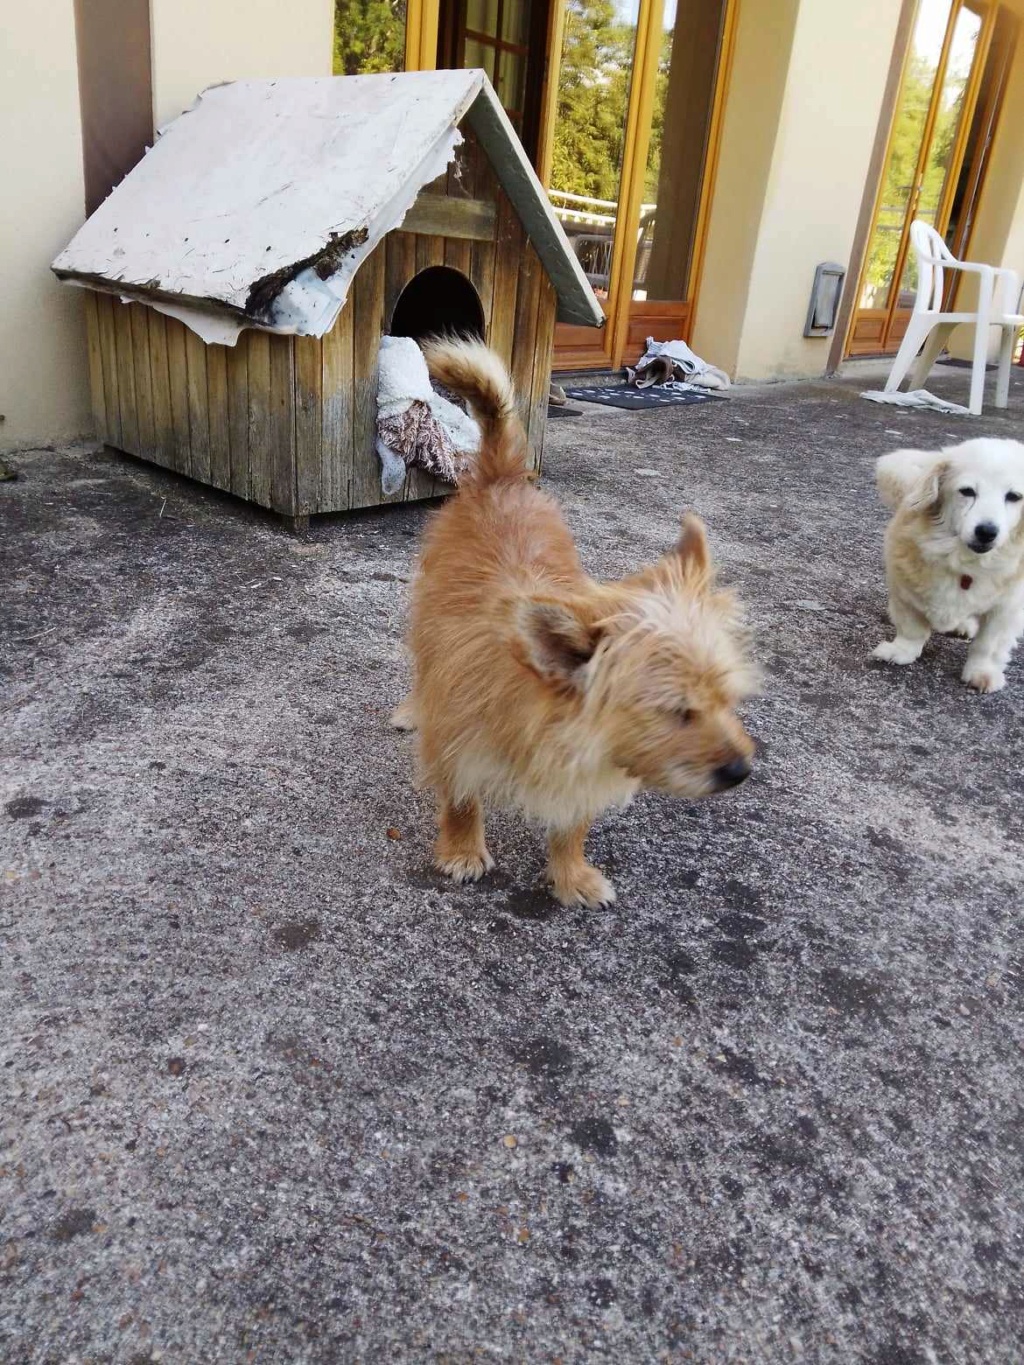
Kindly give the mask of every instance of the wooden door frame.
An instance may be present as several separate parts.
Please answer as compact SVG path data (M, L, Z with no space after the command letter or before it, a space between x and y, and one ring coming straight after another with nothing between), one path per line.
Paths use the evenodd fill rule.
M426 71L436 69L436 63L440 9L440 0L407 0L406 19L405 71Z

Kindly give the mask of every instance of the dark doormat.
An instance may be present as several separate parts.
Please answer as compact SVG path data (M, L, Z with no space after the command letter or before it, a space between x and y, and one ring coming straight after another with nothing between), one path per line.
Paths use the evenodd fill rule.
M973 368L973 361L946 356L938 359L935 363L951 367L969 370ZM997 363L989 363L985 365L986 371L993 371L997 369Z
M657 386L642 390L624 386L589 387L568 387L564 389L567 397L574 400L626 409L646 409L698 404L713 400L713 394L688 391L665 390Z

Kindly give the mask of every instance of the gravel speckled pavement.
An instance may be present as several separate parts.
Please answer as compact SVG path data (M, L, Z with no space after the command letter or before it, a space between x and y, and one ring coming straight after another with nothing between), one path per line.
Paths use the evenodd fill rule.
M766 688L747 714L762 749L754 778L738 792L697 806L647 794L594 830L591 856L613 876L621 899L607 913L561 912L539 888L543 840L512 815L488 821L498 870L477 887L455 888L430 871L431 803L412 789L411 742L385 725L403 690L402 611L425 508L401 507L318 522L305 542L245 507L126 458L85 446L11 456L20 478L0 487L0 1360L21 1362L750 1362L990 1365L1024 1359L1024 871L1024 658L1014 661L1005 693L979 698L958 682L964 643L940 638L909 671L868 662L887 625L872 459L893 446L1023 431L1024 383L1015 371L1012 409L977 420L878 408L856 397L866 379L740 390L728 401L663 412L594 411L551 424L546 470L593 572L616 575L663 550L685 505L704 515L723 574L748 603ZM949 370L933 387L962 398L968 376Z

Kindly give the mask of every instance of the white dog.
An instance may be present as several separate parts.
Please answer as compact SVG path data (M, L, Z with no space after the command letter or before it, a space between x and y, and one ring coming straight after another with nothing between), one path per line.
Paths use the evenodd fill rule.
M918 659L931 631L962 634L972 641L962 676L964 681L981 692L995 692L1005 686L1005 667L1024 628L1024 444L1011 439L978 438L935 452L902 449L879 458L875 471L881 500L895 512L884 538L890 618L897 631L895 640L877 645L873 656L903 666Z

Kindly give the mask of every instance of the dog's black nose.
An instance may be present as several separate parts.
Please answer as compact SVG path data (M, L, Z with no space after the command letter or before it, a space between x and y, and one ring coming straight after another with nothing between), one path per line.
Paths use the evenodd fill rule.
M974 534L974 538L980 545L989 545L997 539L998 535L998 528L993 522L984 522L979 524L975 527Z
M721 789L725 789L738 785L747 779L751 771L750 762L743 758L736 758L714 770L714 778L717 786Z

